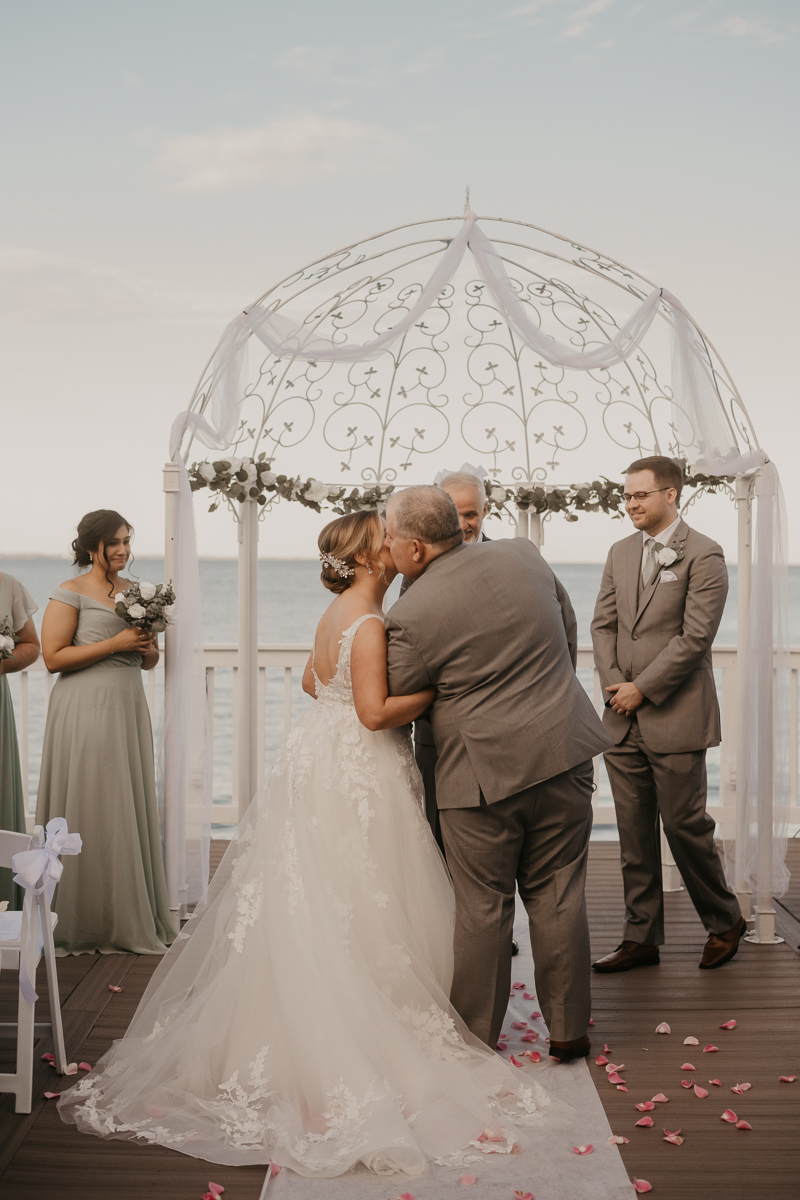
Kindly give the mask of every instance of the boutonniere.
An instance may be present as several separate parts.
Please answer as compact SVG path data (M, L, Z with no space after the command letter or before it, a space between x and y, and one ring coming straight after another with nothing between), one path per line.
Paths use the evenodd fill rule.
M681 561L684 557L684 543L680 542L674 547L666 547L655 541L655 558L660 567L671 566L674 562Z

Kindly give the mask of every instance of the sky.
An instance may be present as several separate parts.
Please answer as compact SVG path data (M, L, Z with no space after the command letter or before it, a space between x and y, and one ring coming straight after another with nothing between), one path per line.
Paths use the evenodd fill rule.
M800 433L795 372L798 180L797 146L800 10L791 0L588 0L541 0L509 5L471 0L257 3L242 0L137 0L137 4L33 1L4 7L0 68L0 390L4 449L0 485L0 554L65 554L81 514L97 507L117 508L134 524L139 554L158 553L163 545L161 476L172 420L186 406L201 370L227 321L283 275L344 244L403 222L460 213L467 184L477 213L525 220L599 248L677 294L711 335L749 408L761 445L781 470L790 515L790 559L800 563L800 524L791 521L800 501L800 474L794 466ZM577 523L550 522L544 550L553 561L599 561L624 527L586 516ZM284 503L261 529L260 552L270 557L312 557L323 518ZM198 541L204 555L235 556L237 536L229 515L198 505ZM698 505L692 518L736 554L733 507L716 499Z

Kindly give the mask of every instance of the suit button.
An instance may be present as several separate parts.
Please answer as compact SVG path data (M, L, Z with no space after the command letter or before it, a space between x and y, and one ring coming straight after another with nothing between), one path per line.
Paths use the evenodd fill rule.
M638 640L638 635L634 634L632 634L632 640Z

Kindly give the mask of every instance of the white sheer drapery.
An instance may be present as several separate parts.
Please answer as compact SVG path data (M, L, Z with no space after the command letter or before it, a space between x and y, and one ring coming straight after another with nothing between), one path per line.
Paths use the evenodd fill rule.
M611 339L583 350L556 341L532 322L507 273L500 253L477 223L475 213L466 212L462 229L448 244L412 307L398 311L394 326L366 344L339 344L317 330L329 313L315 312L314 323L299 323L258 303L232 320L224 333L214 357L209 397L203 413L182 413L173 427L178 441L186 428L213 450L225 450L233 442L245 396L242 376L248 339L254 335L277 357L316 362L355 362L368 360L389 349L416 323L453 277L469 246L486 286L504 317L522 341L553 366L574 370L608 369L622 362L638 348L659 312L668 320L671 332L673 413L681 444L689 448L694 471L731 476L761 471L754 543L755 562L750 610L755 636L750 637L747 662L740 665L740 679L750 681L753 710L747 777L748 821L738 853L743 857L750 886L762 897L784 893L789 878L785 867L787 806L788 688L782 681L771 689L773 646L782 664L786 639L786 612L779 599L788 593L782 494L776 470L762 450L742 450L722 402L706 343L680 300L664 289L653 289ZM770 742L774 796L764 782ZM727 860L731 881L735 864L731 853ZM764 708L768 691L772 701Z

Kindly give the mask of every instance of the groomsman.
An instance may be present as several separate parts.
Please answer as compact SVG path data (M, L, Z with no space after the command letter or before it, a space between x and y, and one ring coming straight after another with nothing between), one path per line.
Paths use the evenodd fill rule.
M461 471L448 474L441 479L439 486L449 494L456 506L465 543L477 543L491 540L483 533L483 523L488 511L484 484L476 475ZM414 722L414 745L415 757L423 779L427 819L443 854L444 847L436 798L435 771L438 757L430 721L423 716ZM413 581L404 576L399 595L404 594Z
M714 838L714 821L707 813L706 749L721 742L720 717L710 652L725 606L729 580L721 546L689 527L677 513L684 471L674 460L659 455L634 461L628 469L625 488L626 510L638 532L611 546L591 627L595 661L607 699L603 723L614 744L604 755L616 808L626 909L623 940L614 952L592 964L597 972L615 972L658 963L664 931L659 815L671 850L693 904L708 933L699 966L705 969L717 968L734 957L745 926L736 897L728 889Z

